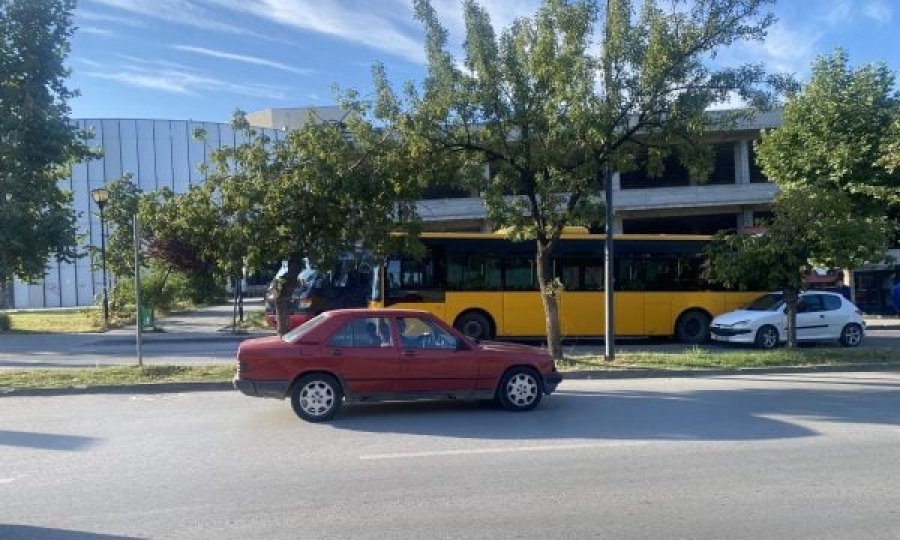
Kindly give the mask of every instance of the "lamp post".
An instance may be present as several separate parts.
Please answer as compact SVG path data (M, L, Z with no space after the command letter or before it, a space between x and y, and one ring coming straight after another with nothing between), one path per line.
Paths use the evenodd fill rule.
M106 256L105 236L106 236L104 213L104 209L109 199L109 192L104 186L91 191L91 198L97 205L100 211L101 231L101 251L102 265L103 287L103 324L104 330L108 329L109 321L109 309L107 279Z

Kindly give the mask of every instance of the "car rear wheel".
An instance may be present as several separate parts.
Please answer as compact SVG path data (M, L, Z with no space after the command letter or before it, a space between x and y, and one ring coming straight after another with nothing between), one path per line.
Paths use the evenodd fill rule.
M303 377L294 384L291 394L291 404L294 411L300 418L310 422L319 422L329 420L337 413L341 406L343 397L340 386L334 377L326 374L311 374Z
M840 338L840 344L845 347L856 347L861 344L863 337L863 331L861 326L854 323L849 323L843 329Z
M768 325L763 325L757 332L755 340L755 345L761 349L773 349L778 345L779 339L778 331L774 326Z
M515 411L525 411L533 409L537 406L541 399L543 391L540 378L534 370L522 367L518 367L508 371L501 380L498 390L498 399L501 405L508 410Z

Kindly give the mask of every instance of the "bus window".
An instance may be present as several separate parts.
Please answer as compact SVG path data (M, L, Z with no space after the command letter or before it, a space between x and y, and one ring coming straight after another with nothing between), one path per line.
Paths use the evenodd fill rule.
M505 277L504 289L511 291L529 291L538 290L535 263L533 259L525 258L511 258L506 260Z
M464 291L492 291L500 290L501 282L501 271L500 260L496 258L477 256L463 256L449 256L447 262L447 290Z
M589 261L585 263L584 272L584 290L596 291L600 291L604 290L604 267L602 261Z
M581 269L579 263L570 261L558 261L559 273L559 277L564 286L565 290L572 291L581 290Z

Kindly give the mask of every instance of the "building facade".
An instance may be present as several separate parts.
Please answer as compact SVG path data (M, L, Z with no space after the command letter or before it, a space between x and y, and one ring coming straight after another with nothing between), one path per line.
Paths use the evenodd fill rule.
M752 145L762 129L773 128L780 124L780 112L766 113L728 129L710 132L707 142L714 148L713 172L706 178L694 178L674 159L667 162L663 176L652 177L642 168L613 176L616 233L712 234L720 230L752 226L769 215L768 206L777 191L755 164ZM93 130L91 145L103 149L103 158L75 166L63 187L73 192L79 227L88 245L100 246L100 224L97 209L90 197L90 191L129 172L145 192L167 187L178 193L206 180L201 168L217 148L241 144L241 136L227 124L178 120L86 119L77 121L78 127ZM5 295L0 290L0 303L17 308L69 307L95 304L102 292L102 274L87 256L71 264L50 260L45 279L32 285L17 280ZM439 188L430 190L417 206L428 230L463 231L491 231L482 198L461 188ZM311 114L309 109L269 109L247 115L248 120L275 140L314 117L324 121L340 122L346 113L336 107L323 107ZM883 299L900 266L876 265L854 273L855 292L864 310L885 313L890 307ZM200 128L207 134L203 141L192 135ZM895 257L900 262L900 250Z

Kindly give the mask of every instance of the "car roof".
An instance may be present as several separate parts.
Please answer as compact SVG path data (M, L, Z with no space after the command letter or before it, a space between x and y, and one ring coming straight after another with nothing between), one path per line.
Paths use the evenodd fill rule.
M326 315L332 317L339 317L357 315L364 315L372 317L385 316L391 317L394 316L434 316L430 312L422 310L402 309L387 309L353 308L351 309L339 309L325 312Z

